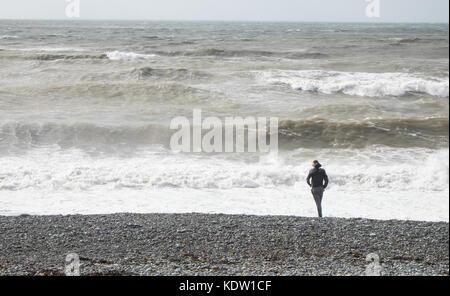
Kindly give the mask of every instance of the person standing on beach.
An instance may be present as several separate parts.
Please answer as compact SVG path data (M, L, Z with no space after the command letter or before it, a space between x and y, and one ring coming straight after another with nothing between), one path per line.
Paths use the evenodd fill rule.
M322 209L321 202L322 204L323 193L325 189L328 185L328 177L325 170L321 168L321 164L316 159L312 163L313 169L311 169L308 175L306 180L311 189L312 194L314 198L317 208L319 217L322 217Z

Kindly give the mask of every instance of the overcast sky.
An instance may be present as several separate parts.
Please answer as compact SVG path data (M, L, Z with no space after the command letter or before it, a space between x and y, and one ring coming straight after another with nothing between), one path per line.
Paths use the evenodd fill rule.
M80 19L161 20L222 20L245 21L300 21L347 22L443 22L448 23L449 0L0 0L0 19L68 19L65 10L70 1L80 1ZM366 14L366 8L370 1L380 1L380 17L369 18Z

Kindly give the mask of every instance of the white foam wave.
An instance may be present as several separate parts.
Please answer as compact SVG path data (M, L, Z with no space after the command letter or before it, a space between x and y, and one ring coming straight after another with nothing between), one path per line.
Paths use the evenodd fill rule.
M6 40L13 39L17 39L20 37L13 35L1 35L0 38L0 40Z
M60 190L88 190L99 186L108 189L133 188L138 189L165 188L218 189L247 188L262 188L293 187L304 184L309 167L309 159L297 159L295 165L286 164L281 156L273 160L264 160L254 163L246 163L219 158L157 153L125 159L115 157L99 158L92 158L77 150L43 155L33 151L26 157L0 157L0 190L21 190L29 188ZM448 149L437 150L415 149L396 149L385 147L381 149L372 148L362 153L349 152L343 154L325 150L320 158L327 166L331 181L330 188L345 190L357 190L396 191L405 189L423 191L439 191L448 190L449 178L449 164ZM395 161L395 170L391 167Z
M130 61L143 60L151 58L157 56L153 54L140 54L132 52L128 52L112 51L113 52L108 52L106 53L107 57L111 60L120 61Z
M269 156L256 163L243 163L238 160L177 154L167 154L163 150L132 158L102 157L92 158L78 151L67 152L36 151L24 157L0 157L0 215L19 215L23 213L42 215L53 214L103 214L123 212L148 213L187 213L191 212L241 214L316 216L315 206L305 179L311 154L317 152L304 150L296 152L306 157L291 162ZM338 154L334 151L321 151L318 156L326 166L331 182L325 194L323 205L326 216L437 221L448 221L448 149L439 151L425 150L392 149L387 151L380 148L380 151L364 151L359 155L349 151Z
M261 79L264 83L281 83L290 85L293 89L330 94L342 93L355 96L375 97L382 96L403 96L408 93L421 93L439 97L449 97L449 79L445 78L429 77L418 74L398 73L376 73L354 72L346 72L315 70L303 70L299 71L285 70L278 70L276 71L256 72L257 77Z

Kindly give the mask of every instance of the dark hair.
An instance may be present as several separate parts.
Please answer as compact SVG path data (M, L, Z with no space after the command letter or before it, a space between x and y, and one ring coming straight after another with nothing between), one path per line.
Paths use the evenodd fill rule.
M314 160L313 163L314 163L316 168L320 168L322 166L319 162L318 160Z

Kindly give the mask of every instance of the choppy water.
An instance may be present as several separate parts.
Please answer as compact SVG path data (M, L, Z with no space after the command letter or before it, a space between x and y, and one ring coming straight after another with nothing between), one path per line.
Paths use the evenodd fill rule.
M0 214L106 213L111 212L216 212L231 213L315 215L314 206L304 179L312 159L320 159L330 175L331 185L326 193L325 214L334 216L431 220L448 220L449 152L449 94L448 25L390 24L235 23L0 21ZM277 116L280 120L278 157L254 154L177 154L169 150L169 121L176 116L191 116L193 108L201 108L204 116Z

